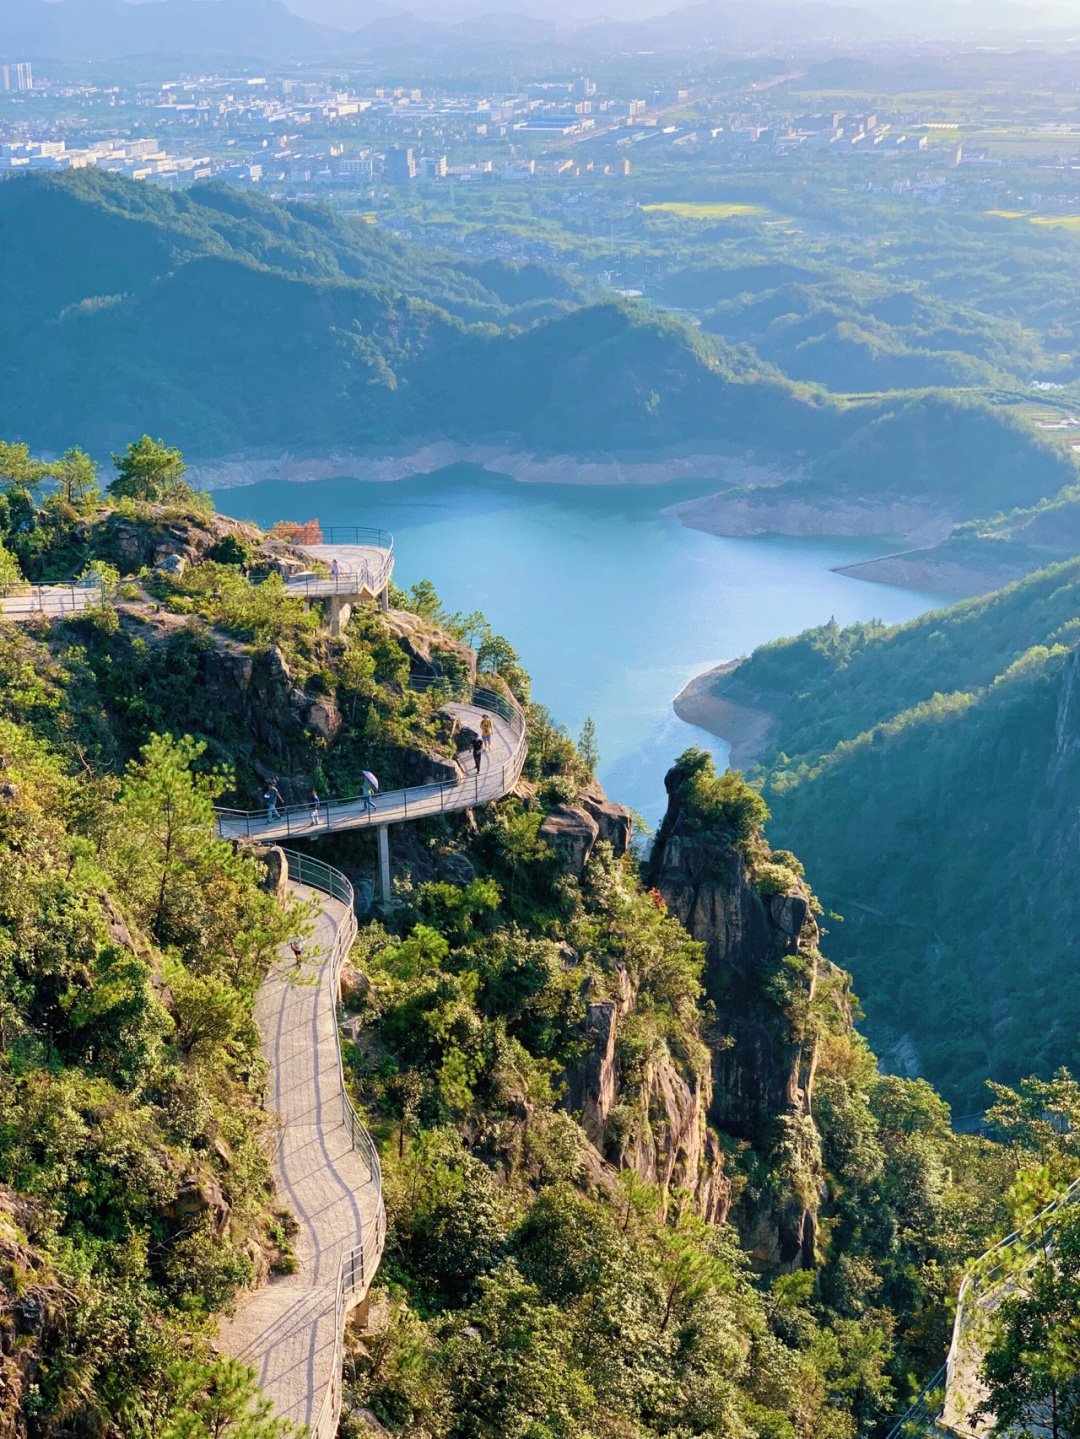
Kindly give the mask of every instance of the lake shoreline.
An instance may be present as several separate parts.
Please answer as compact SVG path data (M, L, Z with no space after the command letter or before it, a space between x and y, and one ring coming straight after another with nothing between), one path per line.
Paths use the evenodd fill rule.
M753 485L768 488L791 477L777 466L760 461L748 452L672 454L658 458L622 458L612 455L574 456L557 453L543 453L492 443L464 443L446 440L435 440L397 451L338 450L327 454L241 455L188 462L188 479L199 488L220 491L242 488L268 481L299 483L347 478L386 484L426 475L456 466L471 465L524 484L546 484L606 486L659 486L681 480L735 487Z
M698 674L686 684L672 702L675 713L683 721L707 731L732 746L728 765L734 770L748 771L766 750L769 732L776 717L766 708L740 704L724 698L717 690L718 686L738 669L743 660L737 659L729 661Z

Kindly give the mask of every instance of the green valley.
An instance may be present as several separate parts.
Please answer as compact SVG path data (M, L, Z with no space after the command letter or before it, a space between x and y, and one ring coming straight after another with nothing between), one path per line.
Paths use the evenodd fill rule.
M212 514L159 450L160 498L35 496L41 468L23 451L7 450L3 540L9 568L47 552L54 571L96 566L104 600L77 616L0 619L0 998L2 1330L18 1365L7 1371L3 1412L21 1436L283 1436L243 1365L216 1351L216 1319L294 1270L289 1195L270 1188L274 1134L259 1101L275 1051L259 1051L251 1004L281 942L310 923L302 909L280 909L270 850L216 839L211 806L223 796L255 801L271 772L288 795L348 788L359 754L391 783L446 772L461 745L426 677L475 669L524 711L530 741L517 792L473 812L395 828L395 897L364 912L343 990L345 1081L381 1153L389 1232L369 1314L347 1341L343 1432L445 1436L745 1434L851 1439L880 1432L940 1362L963 1264L1077 1172L1072 1145L1031 1125L1033 1114L1080 1115L1075 1084L998 1093L999 1143L951 1134L948 1108L925 1082L883 1077L856 1029L849 978L822 955L817 904L794 854L768 848L761 797L691 748L668 774L669 811L647 868L627 846L631 817L596 787L588 763L536 702L514 652L476 617L448 614L428 585L392 594L391 610L359 609L339 637L275 575L294 542ZM317 845L363 889L374 851L362 832ZM153 448L143 444L118 460L119 490Z
M1041 1071L1076 1062L1080 991L1073 979L1074 887L1065 879L1079 837L1080 786L1075 733L1075 691L1080 565L1074 560L1029 576L1010 587L897 627L831 625L763 647L712 685L720 700L771 716L753 747L774 834L793 845L811 867L827 905L844 916L832 929L832 947L853 970L876 1044L892 1065L927 1074L965 1112L980 1105L985 1075L1009 1081L1037 1055Z

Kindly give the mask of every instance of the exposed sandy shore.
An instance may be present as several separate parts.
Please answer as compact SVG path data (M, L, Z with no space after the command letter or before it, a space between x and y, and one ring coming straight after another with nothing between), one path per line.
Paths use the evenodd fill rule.
M690 680L672 703L678 718L708 731L731 745L730 768L740 770L749 770L765 750L773 717L768 711L734 703L716 693L719 682L734 671L742 661L733 660L704 672Z
M865 581L927 591L958 598L980 595L1002 588L1038 568L1038 562L1026 564L971 564L949 558L930 549L891 555L834 568L835 573ZM1044 563L1053 563L1057 556L1049 556Z
M722 493L676 504L666 511L688 527L726 537L748 537L772 534L792 536L901 536L913 544L934 544L952 531L954 520L934 505L909 499L880 503L807 496L804 500L788 491L781 495L754 492Z
M467 444L438 440L397 453L372 453L344 450L323 455L279 454L263 456L243 455L189 463L189 480L201 488L221 490L272 480L299 482L352 476L368 481L391 482L461 464L471 464L525 483L554 483L588 485L649 485L682 480L702 480L727 485L767 485L779 483L787 476L745 454L686 454L636 460L604 455L580 457L563 454L544 454L492 444Z

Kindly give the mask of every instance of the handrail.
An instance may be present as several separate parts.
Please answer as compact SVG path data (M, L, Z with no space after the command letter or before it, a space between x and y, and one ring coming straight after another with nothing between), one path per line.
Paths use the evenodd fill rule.
M336 1021L333 1026L343 1118L353 1149L360 1155L376 1188L378 1198L374 1231L365 1232L360 1220L361 1242L341 1255L335 1286L334 1317L334 1350L326 1392L318 1415L311 1428L311 1439L334 1439L340 1418L344 1330L351 1295L368 1291L385 1245L386 1215L382 1192L381 1166L375 1143L352 1103L346 1088L339 1030ZM319 859L285 848L289 877L332 896L345 906L347 916L337 928L331 958L331 1001L335 1008L339 996L342 969L358 930L355 912L353 886L343 874Z
M339 564L339 574L335 576L299 576L285 579L287 588L317 598L335 595L356 595L365 591L373 595L379 595L386 589L394 568L394 539L390 533L382 529L355 526L351 527L330 527L320 531L321 539L317 541L293 541L297 548L308 551L331 545L362 546L379 551L380 557L374 568L365 561L360 567Z
M890 1432L886 1439L929 1439L933 1436L945 1435L965 1439L957 1430L943 1422L949 1393L956 1379L962 1344L979 1313L978 1295L972 1303L973 1286L977 1283L983 1291L1006 1274L1004 1263L991 1263L1008 1249L1020 1254L1030 1254L1043 1245L1053 1230L1053 1222L1060 1210L1069 1205L1080 1203L1080 1178L1042 1210L1024 1227L1009 1234L978 1256L969 1267L958 1292L955 1318L946 1362ZM935 1390L941 1396L934 1403Z
M45 606L44 600L51 595L70 596L72 614L104 603L105 595L104 583L96 578L75 581L53 582L42 584L24 580L8 585L0 586L0 601L25 599L29 602L27 608L0 608L0 612L12 615L53 614L64 615L65 611L62 602L58 611L50 611ZM80 605L76 603L77 596L83 601Z
M409 804L424 809L417 817L466 808L493 796L480 797L478 777L445 782L441 781L371 794L364 812L349 814L347 828L368 828L409 818ZM215 812L219 834L229 838L263 832L269 823L285 825L285 837L299 836L312 837L335 830L334 815L337 811L338 828L345 827L341 811L364 804L364 794L329 799L320 803L318 823L312 823L310 804L295 804L282 807L270 822L265 808L250 811L217 806ZM527 750L527 734L524 713L498 693L485 687L467 687L465 693L478 708L497 714L511 725L514 741L510 756L498 767L496 789L499 796L511 791L521 774ZM433 688L447 683L440 676L431 681ZM426 803L437 796L439 803L432 811ZM394 812L394 820L386 818L388 812ZM490 774L485 787L490 785Z

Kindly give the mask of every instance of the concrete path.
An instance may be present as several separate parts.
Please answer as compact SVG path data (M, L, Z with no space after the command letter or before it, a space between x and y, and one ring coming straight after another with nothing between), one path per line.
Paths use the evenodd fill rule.
M500 798L514 788L524 761L524 720L519 716L513 721L475 704L449 703L443 707L463 725L478 732L483 715L487 712L493 724L492 743L482 758L480 770L455 783L432 784L376 793L367 808L362 799L350 798L322 803L318 825L312 823L310 806L289 806L280 817L268 822L265 811L243 812L220 810L218 816L219 833L226 838L246 836L271 841L335 831L365 828L427 817L443 812L461 810ZM467 770L474 770L471 754L462 757Z
M38 615L53 618L80 613L100 603L101 593L97 587L86 587L63 585L48 586L36 586L24 593L0 596L0 613L9 618L21 620L32 618Z
M336 1298L341 1257L363 1241L376 1240L363 1288L370 1284L381 1246L380 1195L372 1174L354 1147L343 1117L338 1059L333 949L338 930L349 921L345 904L305 885L289 885L296 900L314 900L319 908L299 971L287 944L279 951L277 963L259 990L255 1011L270 1072L266 1105L278 1113L282 1130L273 1168L279 1200L300 1225L293 1244L299 1271L272 1279L264 1288L242 1294L235 1317L221 1326L220 1349L254 1368L261 1388L281 1417L314 1428L324 1410L327 1393L341 1381Z

